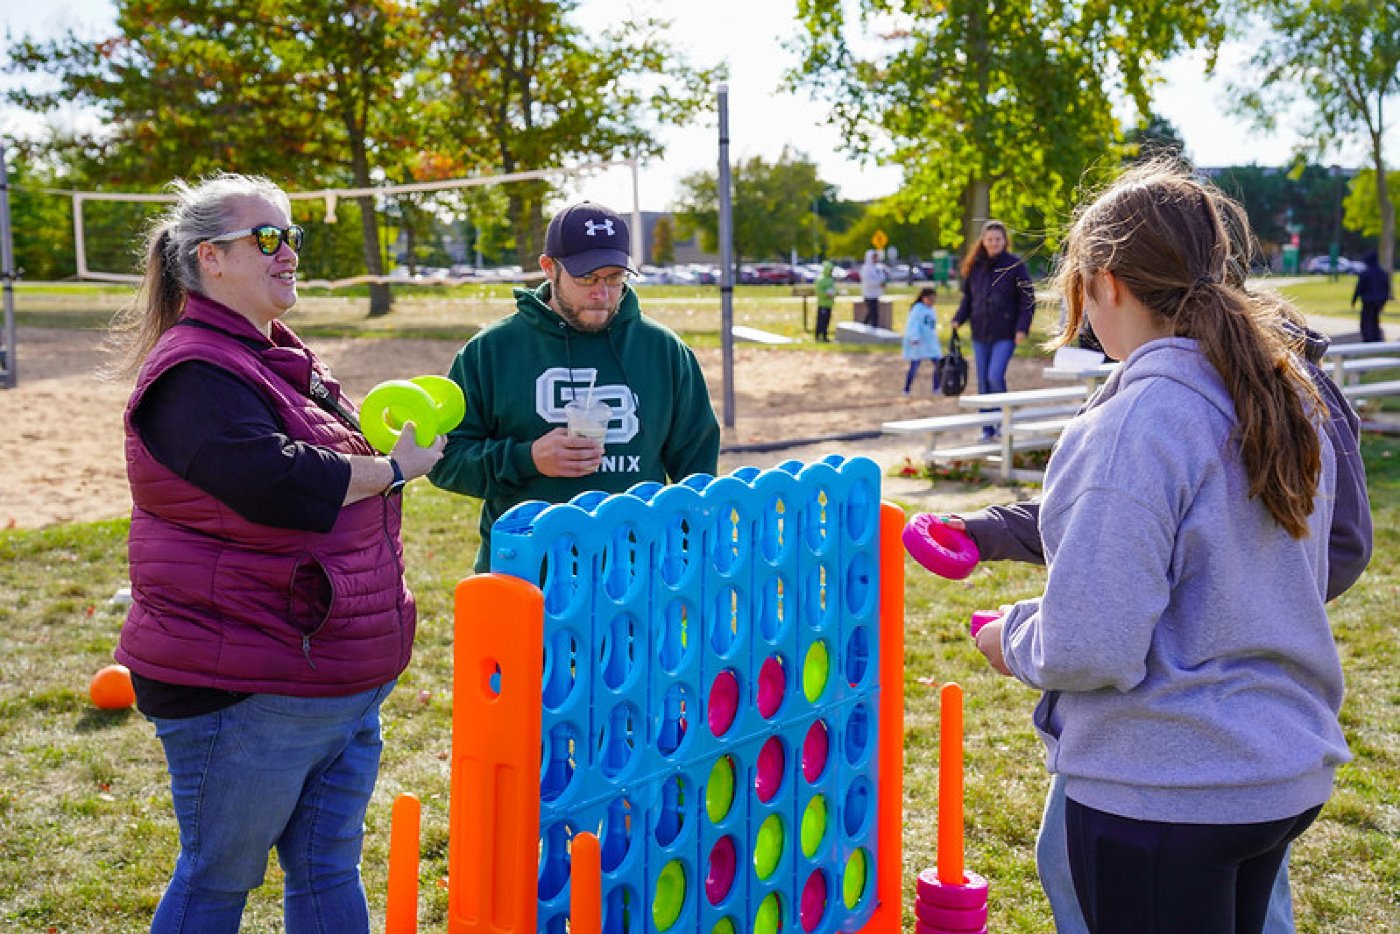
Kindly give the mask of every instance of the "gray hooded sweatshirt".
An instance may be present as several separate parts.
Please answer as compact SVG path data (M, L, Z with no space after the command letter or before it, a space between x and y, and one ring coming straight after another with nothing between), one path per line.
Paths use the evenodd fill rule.
M1048 466L1040 524L1049 571L1044 596L1017 604L1006 617L1002 646L1008 667L1019 679L1046 692L1035 712L1051 772L1064 774L1069 798L1095 809L1135 819L1179 823L1234 824L1284 819L1323 803L1330 796L1335 766L1350 759L1338 720L1344 679L1324 606L1336 465L1331 441L1320 431L1323 464L1308 537L1294 540L1249 493L1238 447L1234 406L1216 371L1191 339L1171 338L1152 341L1135 351L1065 431Z

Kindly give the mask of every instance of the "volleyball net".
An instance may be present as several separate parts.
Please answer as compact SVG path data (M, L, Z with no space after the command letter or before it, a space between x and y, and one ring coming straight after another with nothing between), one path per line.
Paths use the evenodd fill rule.
M307 228L309 248L301 263L305 286L333 289L376 283L454 285L481 281L483 243L488 255L510 254L507 244L511 227L501 186L532 181L564 182L619 169L630 170L633 265L640 266L643 246L637 159L590 161L572 166L442 180L353 188L327 188L286 192L292 203L293 221ZM139 249L133 249L150 220L176 198L173 194L43 189L44 193L71 198L76 279L118 283L139 283ZM373 197L386 273L339 275L340 270L365 267L359 201ZM435 274L428 278L407 278L403 270L416 265L434 266ZM411 253L426 240L437 262L415 262ZM411 252L407 262L394 268L400 248Z

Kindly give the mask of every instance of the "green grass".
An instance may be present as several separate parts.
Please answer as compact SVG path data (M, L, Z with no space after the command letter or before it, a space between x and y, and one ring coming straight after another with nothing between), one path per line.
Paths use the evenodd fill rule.
M451 286L395 285L395 309L387 316L369 319L367 291L363 286L341 290L301 289L301 301L285 320L304 337L401 337L465 341L481 327L513 311L510 284ZM20 325L93 329L104 327L132 294L130 287L86 283L20 283L16 289L16 320ZM733 322L803 340L792 347L837 352L898 353L898 346L816 344L810 336L815 323L815 299L807 298L804 330L804 300L786 286L742 286L734 288ZM720 345L721 301L717 287L644 285L639 288L645 313L681 334L696 348ZM1333 280L1319 275L1279 288L1306 313L1345 317L1355 315L1349 304L1355 277ZM912 286L895 285L885 295L893 304L895 330L902 331L915 292ZM941 287L936 301L942 332L945 336L959 297L956 286ZM835 320L849 320L851 303L858 301L858 286L844 286L836 308ZM1043 305L1035 317L1037 332L1052 327L1056 321L1053 305ZM1043 353L1039 340L1023 343L1016 352L1022 356Z
M106 713L93 710L85 697L88 678L109 660L123 615L108 599L125 581L125 521L0 533L0 718L0 926L20 932L133 932L145 930L178 850L162 757L151 727L134 711ZM1033 842L1046 782L1039 743L1029 727L1033 692L990 671L964 634L970 611L1038 592L1044 571L1009 565L986 565L965 582L944 582L909 564L907 589L905 850L906 910L912 905L915 873L934 863L938 684L957 679L966 689L967 866L992 879L991 926L998 931L1039 932L1053 928L1033 870ZM1400 582L1400 442L1368 436L1364 442L1376 529L1376 555L1363 581L1332 605L1332 618L1349 683L1343 721L1355 760L1339 772L1336 794L1317 823L1294 848L1292 871L1300 932L1400 930L1400 669L1394 627ZM476 548L476 504L414 483L406 498L405 540L411 585L419 597L420 625L413 662L384 708L384 764L369 814L364 869L373 908L382 915L390 805L399 791L412 791L423 800L422 930L443 930L446 908L447 759L450 740L452 587L469 570ZM280 931L280 873L273 860L266 883L251 899L243 931ZM985 487L987 502L1006 497L1004 489Z

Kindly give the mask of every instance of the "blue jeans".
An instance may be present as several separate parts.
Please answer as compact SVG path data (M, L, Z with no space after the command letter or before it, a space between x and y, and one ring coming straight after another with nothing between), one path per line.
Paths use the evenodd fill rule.
M1071 874L1065 820L1064 777L1056 773L1052 779L1036 844L1037 871L1051 908L1057 934L1087 934L1088 929L1078 902ZM1263 934L1294 934L1291 894L1287 870L1288 864L1286 856L1273 883Z
M905 394L909 393L919 368L925 358L910 359L903 390ZM940 386L940 373L937 359L927 359L932 368L932 390L936 395Z
M306 698L259 694L210 714L180 719L152 718L167 758L181 847L173 876L152 921L152 933L237 934L248 892L263 883L269 849L276 847L284 875L284 913L286 934L356 934L369 931L368 907L359 871L365 813L376 781L381 749L379 709L392 684L347 697Z
M979 394L1007 392L1006 371L1016 346L1015 341L1009 339L992 341L972 340Z

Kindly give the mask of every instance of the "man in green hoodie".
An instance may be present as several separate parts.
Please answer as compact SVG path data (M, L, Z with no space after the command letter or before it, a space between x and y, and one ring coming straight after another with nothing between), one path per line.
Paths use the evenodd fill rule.
M559 504L586 490L622 492L642 481L678 481L691 474L716 472L720 434L702 373L693 352L673 332L642 314L635 291L627 285L630 269L630 231L621 216L603 206L585 201L563 209L550 222L540 266L547 280L536 289L515 289L516 312L484 328L460 350L449 372L466 396L466 416L449 435L443 456L428 478L439 488L484 499L480 523L482 545L475 562L478 572L490 568L490 527L508 508L530 499ZM612 413L603 442L570 434L566 427L565 405L573 401L607 404Z

